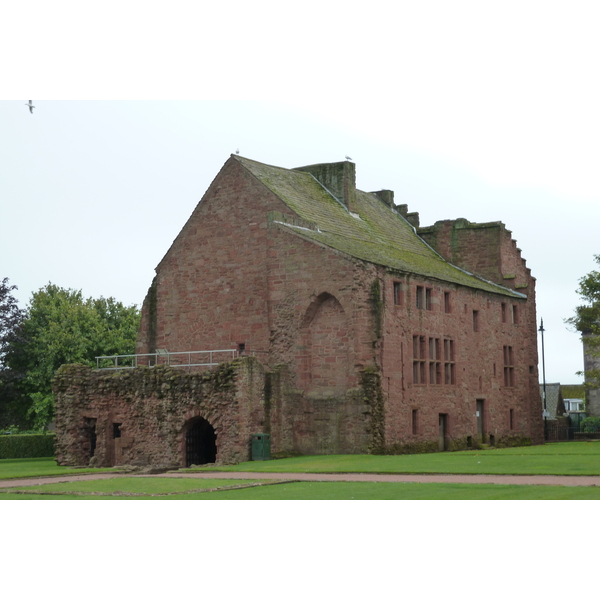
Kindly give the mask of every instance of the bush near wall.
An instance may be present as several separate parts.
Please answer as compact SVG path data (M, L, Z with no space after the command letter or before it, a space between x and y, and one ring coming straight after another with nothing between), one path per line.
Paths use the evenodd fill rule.
M0 459L31 458L54 457L54 446L55 434L38 434L4 435L0 436Z

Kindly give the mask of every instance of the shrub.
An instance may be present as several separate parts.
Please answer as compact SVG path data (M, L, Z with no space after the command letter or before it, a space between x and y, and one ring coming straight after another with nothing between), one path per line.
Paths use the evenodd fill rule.
M594 433L600 431L600 417L587 417L581 421L580 426L580 431L587 433Z
M31 458L54 457L54 446L55 434L18 434L16 435L4 435L0 436L0 459Z

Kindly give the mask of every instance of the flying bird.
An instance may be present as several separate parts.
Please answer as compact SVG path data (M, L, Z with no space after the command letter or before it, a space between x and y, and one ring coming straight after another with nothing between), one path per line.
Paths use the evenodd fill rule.
M33 114L33 108L35 108L32 103L32 100L29 100L29 103L25 105L28 106L31 114Z

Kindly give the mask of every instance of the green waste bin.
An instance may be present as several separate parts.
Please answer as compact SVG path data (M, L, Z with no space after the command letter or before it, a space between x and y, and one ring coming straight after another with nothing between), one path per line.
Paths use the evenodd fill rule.
M251 446L252 448L252 461L267 460L271 460L271 445L270 434L253 434Z

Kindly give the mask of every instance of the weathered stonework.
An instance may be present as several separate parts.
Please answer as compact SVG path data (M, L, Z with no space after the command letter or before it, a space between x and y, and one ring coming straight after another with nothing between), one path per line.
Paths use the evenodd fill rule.
M219 463L234 463L249 459L251 435L262 431L264 423L264 402L263 393L264 371L256 359L248 357L221 365L214 371L194 373L164 366L152 368L145 367L115 372L96 371L82 365L66 365L59 369L54 382L56 405L56 458L60 465L101 467L119 465L173 467L185 467L185 437L190 425L202 417L214 427ZM93 425L96 447L92 453L90 433ZM115 433L114 424L120 425Z
M350 162L283 170L233 155L220 171L158 267L143 307L136 351L141 354L167 348L170 352L242 348L256 359L230 364L232 389L214 388L214 374L176 376L177 385L168 396L161 391L169 375L163 372L159 388L142 382L153 381L152 369L113 376L89 372L81 385L73 377L82 371L63 371L57 380L64 407L73 406L56 419L61 457L84 456L75 438L90 418L106 438L113 419L123 418L123 441L114 440L114 459L108 439L98 437L98 465L122 460L164 464L184 464L182 443L196 414L217 432L217 462L247 459L251 434L270 433L272 454L379 453L462 449L488 443L543 442L541 400L538 387L535 282L512 237L502 223L471 224L464 219L442 221L429 228L419 228L419 215L393 203L393 191L366 193L355 188L355 167ZM135 380L145 391L136 396L129 383Z

